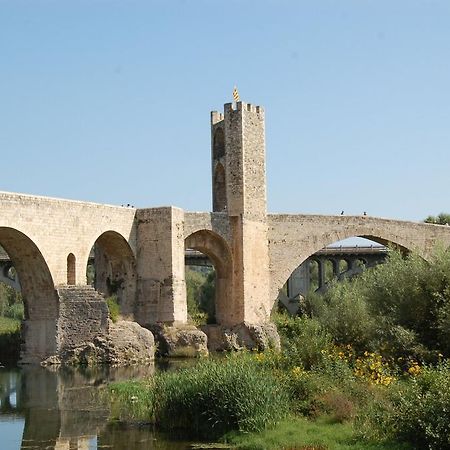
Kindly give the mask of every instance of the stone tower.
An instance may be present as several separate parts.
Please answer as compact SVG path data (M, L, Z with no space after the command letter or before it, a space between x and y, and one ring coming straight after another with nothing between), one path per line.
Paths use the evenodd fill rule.
M240 322L260 323L268 320L270 314L269 289L269 259L268 255L266 189L264 112L263 108L238 101L234 108L232 103L224 104L224 113L211 112L212 170L213 211L227 213L232 236L231 249L233 257L233 306L235 321Z

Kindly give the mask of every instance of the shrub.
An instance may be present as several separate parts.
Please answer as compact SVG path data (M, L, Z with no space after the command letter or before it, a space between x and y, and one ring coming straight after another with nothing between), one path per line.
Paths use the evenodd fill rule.
M21 338L20 321L10 318L0 317L0 365L5 362L12 363L18 361L20 353Z
M435 450L441 450L450 449L450 365L442 362L437 368L425 367L416 375L387 391L388 396L377 403L373 403L370 408L359 418L359 423L365 425L359 428L366 430L364 434L370 434L374 437L394 438L408 442L420 448Z
M358 353L380 351L384 356L399 357L411 357L429 362L436 362L439 351L450 357L450 250L437 249L428 262L413 252L406 257L399 252L391 249L388 261L364 272L354 279L332 284L328 291L322 296L308 295L308 307L311 317L315 318L333 337L334 341L339 344L351 344Z
M107 298L106 301L109 311L109 316L112 321L112 322L116 323L118 321L120 314L120 307L118 301L118 299L116 295Z
M194 325L199 326L208 323L214 323L215 319L215 272L213 269L208 273L196 270L190 269L186 271L186 292L188 313Z
M274 317L281 339L284 365L290 368L300 366L308 369L322 364L324 357L324 352L332 348L332 337L317 320L300 317L293 318L286 315L281 314Z

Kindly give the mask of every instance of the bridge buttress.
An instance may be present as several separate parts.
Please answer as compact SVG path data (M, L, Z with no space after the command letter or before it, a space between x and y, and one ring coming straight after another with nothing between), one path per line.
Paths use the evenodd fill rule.
M135 320L140 324L146 326L158 323L175 324L185 324L187 319L186 292L184 274L184 232L183 227L184 211L178 208L170 207L162 207L137 210L136 218L137 222L137 258L136 262L137 276L137 293L135 313Z

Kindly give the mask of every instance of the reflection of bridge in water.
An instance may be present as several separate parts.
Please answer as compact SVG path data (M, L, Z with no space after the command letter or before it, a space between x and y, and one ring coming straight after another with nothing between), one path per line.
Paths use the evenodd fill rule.
M323 248L308 258L293 271L286 283L285 290L280 292L279 300L292 314L298 310L298 297L303 297L312 290L321 293L326 290L329 282L333 279L340 281L358 275L364 270L375 266L385 261L388 253L388 248L380 245L362 246L331 246ZM186 249L185 254L185 264L189 266L206 266L212 267L212 263L207 256L200 252L192 249ZM327 264L330 268L328 274L332 279L327 279ZM317 269L312 270L315 264Z
M21 449L83 450L105 447L121 449L132 448L140 450L154 448L148 445L148 441L141 444L129 442L130 436L124 433L114 433L114 437L110 435L107 422L110 414L110 406L106 391L108 382L140 378L154 374L154 365L144 367L110 368L95 368L80 370L72 368L64 368L54 371L39 367L27 367L21 370L0 368L0 425L7 427L5 422L24 418Z

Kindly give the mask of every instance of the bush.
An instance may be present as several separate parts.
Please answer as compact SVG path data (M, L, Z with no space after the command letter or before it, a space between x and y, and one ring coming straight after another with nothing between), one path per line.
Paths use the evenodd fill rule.
M187 305L188 313L194 325L198 326L215 322L215 271L212 270L207 273L192 269L186 270L186 287Z
M18 361L20 354L21 336L20 321L10 318L0 317L0 365L6 362L13 363Z
M118 301L118 299L116 295L107 298L106 301L109 311L109 316L113 323L115 323L118 321L120 314L120 307Z
M399 252L391 250L388 261L364 272L354 279L332 284L329 290L322 296L308 295L308 307L311 317L315 318L333 337L334 341L339 344L350 344L359 353L366 351L380 351L384 356L399 357L410 357L429 362L436 362L438 352L450 357L450 265L450 252L438 248L428 262L412 252L406 257Z
M387 391L387 397L374 404L360 416L359 422L364 425L359 427L367 437L392 438L406 441L420 448L435 450L441 450L450 449L450 365L442 362L437 368L425 367L418 375L413 376Z
M281 339L284 366L288 368L299 366L308 369L322 364L325 352L332 348L332 337L317 320L300 317L293 318L283 314L279 314L274 317Z

